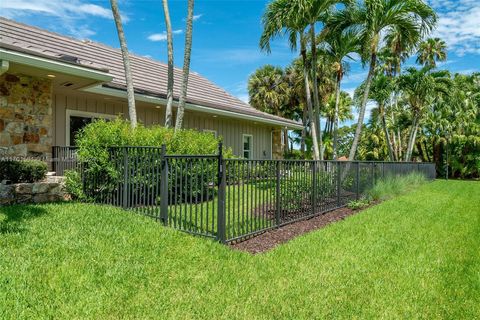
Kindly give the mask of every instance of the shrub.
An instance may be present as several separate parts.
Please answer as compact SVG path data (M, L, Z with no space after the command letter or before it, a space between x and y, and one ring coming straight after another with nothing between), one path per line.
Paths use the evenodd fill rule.
M83 186L82 182L81 175L80 173L74 170L69 170L65 171L65 189L68 194L72 197L72 200L85 200L86 198L83 190Z
M283 176L281 179L280 188L282 204L282 207L288 210L298 210L311 205L313 189L313 178L310 166L304 165L295 165L282 172ZM317 204L323 197L330 197L332 193L337 192L334 183L335 179L330 179L328 174L324 174L322 169L318 167L318 171L316 177L316 187L315 193L317 196Z
M77 140L79 158L85 165L83 178L88 189L85 194L96 199L104 199L115 190L118 184L123 184L124 169L127 169L131 178L128 182L130 192L141 193L147 193L151 195L153 189L157 190L156 185L160 177L160 170L148 170L153 166L160 168L159 150L138 149L132 148L128 150L128 163L126 168L123 159L123 149L111 148L112 147L137 146L146 146L159 147L165 143L167 154L181 155L217 154L219 140L209 133L205 133L192 130L182 130L174 134L174 130L159 126L145 127L139 124L136 129L132 130L129 122L119 119L110 122L99 120L87 125L79 134ZM170 172L182 173L177 175L170 175L169 194L176 195L175 202L197 201L204 196L208 188L210 196L214 194L212 190L212 179L216 179L217 162L212 161L201 164L197 161L188 162L171 159L169 163ZM224 147L223 153L226 158L232 158L232 150ZM180 179L184 182L181 190L179 186ZM150 196L150 200L157 200ZM201 169L203 175L199 174Z
M356 210L361 209L367 207L370 203L371 201L367 198L362 198L358 200L353 200L348 203L347 206L349 208L353 210Z
M40 181L44 179L48 170L47 164L45 162L37 160L21 160L17 161L9 160L7 161L0 161L0 181L4 180L8 180L12 183L20 183L24 182L29 183Z

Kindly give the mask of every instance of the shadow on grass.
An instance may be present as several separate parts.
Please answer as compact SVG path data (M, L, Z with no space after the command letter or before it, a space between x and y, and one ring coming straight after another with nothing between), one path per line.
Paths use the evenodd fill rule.
M0 234L25 232L26 228L26 221L40 216L48 212L46 209L38 206L32 205L15 205L13 206L0 207Z

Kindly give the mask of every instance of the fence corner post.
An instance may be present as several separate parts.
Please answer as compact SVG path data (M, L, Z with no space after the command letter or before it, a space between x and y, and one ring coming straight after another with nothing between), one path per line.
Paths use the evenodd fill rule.
M162 222L166 227L168 224L168 162L166 156L166 145L162 143L161 150L161 165L160 188L160 217Z
M281 177L280 172L280 164L281 164L280 160L277 160L276 165L276 202L275 217L275 221L277 228L281 223L280 219L281 211L281 191L280 182Z
M225 209L226 181L225 162L223 158L223 145L220 141L218 148L219 148L218 153L218 177L217 175L218 183L218 201L217 210L218 208L217 217L217 240L222 243L226 243L226 228Z

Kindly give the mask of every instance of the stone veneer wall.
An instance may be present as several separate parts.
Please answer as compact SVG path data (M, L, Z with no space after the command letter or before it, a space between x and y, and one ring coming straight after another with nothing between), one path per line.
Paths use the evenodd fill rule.
M5 205L19 204L36 203L41 203L62 201L71 199L65 191L64 182L64 177L47 177L46 181L31 183L21 183L8 185L6 184L0 183L0 206Z
M13 156L17 157L36 156L50 156L52 143L52 83L50 79L45 79L22 75L6 73L0 76L0 156Z

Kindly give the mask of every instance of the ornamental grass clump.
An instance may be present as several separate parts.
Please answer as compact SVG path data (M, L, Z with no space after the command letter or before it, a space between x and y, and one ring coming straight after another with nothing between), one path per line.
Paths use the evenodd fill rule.
M416 188L426 183L427 181L424 175L415 172L404 176L388 176L380 180L367 192L367 196L372 200L376 201L381 200L387 200L396 196L403 194Z

